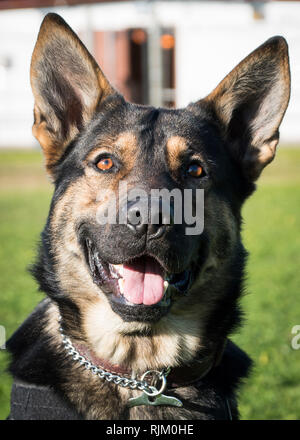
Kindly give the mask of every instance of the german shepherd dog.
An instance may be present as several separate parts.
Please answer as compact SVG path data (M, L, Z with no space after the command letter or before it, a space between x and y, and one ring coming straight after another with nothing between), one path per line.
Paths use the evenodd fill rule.
M42 414L43 406L27 399L26 406L40 407L35 415L23 412L22 418L137 419L238 419L237 389L249 372L251 361L228 337L241 323L239 300L242 294L246 253L241 240L241 207L255 188L255 182L264 167L273 160L279 137L278 130L289 101L290 87L288 49L284 37L273 37L256 49L228 74L208 96L181 109L156 108L129 103L111 86L89 52L61 17L51 13L46 16L41 26L31 63L31 83L35 100L33 133L43 149L46 167L55 187L46 227L42 233L38 256L32 272L46 297L9 340L8 347L11 354L10 371L18 385L46 393L43 402L54 395L62 412ZM192 190L192 209L196 209L196 189L204 190L204 228L201 234L191 235L186 233L187 222L175 223L172 208L167 222L161 202L154 207L157 222L149 222L150 207L146 213L142 210L143 197L119 206L126 214L126 222L101 224L97 219L97 212L107 204L107 191L119 198L119 183L126 183L128 188L142 188L150 198L151 189Z

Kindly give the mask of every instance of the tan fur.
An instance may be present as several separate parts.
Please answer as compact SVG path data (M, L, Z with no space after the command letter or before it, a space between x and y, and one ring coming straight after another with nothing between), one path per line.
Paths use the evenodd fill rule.
M112 399L116 397L110 391L110 387L107 387L105 382L94 375L83 367L79 367L77 363L72 360L68 367L68 372L66 381L61 385L71 403L75 405L78 411L82 411L85 415L85 419L107 419L112 417L111 412L111 408L107 403L106 399L110 399L112 405L113 403ZM58 308L54 303L50 303L46 313L47 323L45 330L46 334L51 337L50 342L53 349L57 352L64 353L61 334L59 332L59 326L58 322L59 316ZM118 391L117 396L119 403L125 404L131 395L130 390L123 390L119 387L113 387ZM93 405L88 402L91 396ZM66 352L66 360L70 359ZM117 410L114 415L118 418ZM73 343L77 338L72 338Z
M109 360L113 363L120 364L131 368L137 372L143 372L150 368L156 369L161 368L167 365L172 366L177 366L183 362L187 362L192 360L200 346L200 336L199 313L192 312L180 315L176 309L167 316L163 318L150 329L149 324L144 324L137 322L126 323L117 315L113 312L108 303L105 307L99 300L98 303L88 305L85 310L84 317L84 326L86 335L91 343L96 354L101 358ZM138 330L149 330L151 335L143 336L133 336L131 333Z
M129 172L132 169L136 162L138 147L136 136L134 133L130 132L125 132L120 134L116 140L115 144L116 146L120 151L125 164L126 164L126 168Z
M186 139L180 136L172 136L172 137L168 139L166 146L167 160L168 165L171 172L176 172L182 162L182 158L187 149L188 148Z
M139 338L121 335L116 340L116 351L123 352L121 357L111 356L110 362L121 359L127 350L127 359L130 352L132 357L130 366L135 373L133 377L140 378L140 374L149 369L159 369L166 365L172 365L171 353L174 358L174 366L179 364L175 353L184 354L182 361L187 362L192 359L199 347L198 332L197 325L194 329L195 335L186 335L187 331L192 331L190 320L196 322L196 314L194 310L190 315L185 314L185 320L178 319L179 310L173 315L162 321L155 330L152 338L143 337ZM68 398L75 406L78 411L84 413L86 419L119 419L129 398L141 396L141 391L113 385L107 386L107 383L76 363L66 353L65 357L68 362L67 367L68 373L65 378L62 388ZM46 314L47 324L44 331L51 337L50 342L52 349L59 353L64 353L58 321L59 315L57 306L51 301ZM87 314L85 323L92 328L93 324L100 322L104 312L105 323L109 322L111 315L107 314L108 310L93 309L92 315ZM192 415L189 409L182 408L176 409L163 407L168 419L190 419ZM151 419L151 413L143 406L128 409L128 419ZM190 387L182 387L176 391L177 397L192 400L193 396L197 399L197 390ZM110 331L114 331L111 337L106 340L102 340L102 344L108 344L107 348L111 347L112 340L117 334L111 325ZM110 355L110 351L101 348L96 354ZM131 325L136 323L127 323L127 330L132 330ZM76 337L72 337L72 342L77 343ZM89 344L91 348L95 349L90 340ZM96 321L91 321L93 314ZM158 413L161 408L157 408Z
M137 156L138 152L138 146L137 139L135 133L129 131L119 134L116 138L112 137L107 137L99 139L99 145L92 150L89 154L86 159L86 163L94 161L101 153L105 153L114 154L119 158L122 163L122 168L119 173L115 176L114 181L110 187L117 189L118 183L120 179L121 179L132 170L136 163Z
M85 419L91 420L108 419L120 419L129 398L141 396L141 391L137 390L132 390L111 384L108 387L106 382L94 375L83 367L81 367L66 354L68 374L65 377L65 381L62 385L62 389L67 396L70 402L74 404L77 410L85 414ZM55 351L63 354L63 349L61 336L58 330L58 319L59 315L57 306L51 301L46 314L47 324L44 331L51 337L50 344ZM138 407L134 407L128 410L128 419L150 419L152 414L146 411L147 407L142 406ZM188 419L191 417L191 412L184 408L177 409L175 413L172 407L168 408L164 407L164 411L169 411L168 416L169 419L179 418ZM196 400L197 394L196 389L182 387L176 391L178 398L192 399L194 392ZM149 355L147 351L152 346L144 343L137 346L142 349L140 356ZM163 347L166 349L170 348L170 345ZM160 340L155 341L160 344ZM75 342L76 338L71 340ZM157 408L158 412L161 409Z

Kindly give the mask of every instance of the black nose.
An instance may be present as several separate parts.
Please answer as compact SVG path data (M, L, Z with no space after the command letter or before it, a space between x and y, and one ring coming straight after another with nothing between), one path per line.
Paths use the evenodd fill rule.
M148 238L159 238L164 234L167 228L167 225L173 224L173 207L165 205L160 199L141 198L137 201L133 202L128 202L127 209L127 227L136 235L142 236L143 235L148 234Z

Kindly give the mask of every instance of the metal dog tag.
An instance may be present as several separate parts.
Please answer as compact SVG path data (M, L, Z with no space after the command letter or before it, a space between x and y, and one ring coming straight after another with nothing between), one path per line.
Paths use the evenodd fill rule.
M148 396L146 393L142 393L142 395L134 398L130 398L127 403L128 407L131 407L145 405L152 406L167 405L172 406L181 407L183 406L182 402L178 399L174 397L170 396L167 396L163 394L160 394L154 397Z
M163 383L158 391L155 386L148 386L148 392L145 388L143 392L140 396L134 398L130 398L127 403L127 407L131 407L144 405L153 406L166 405L173 406L182 407L183 405L181 401L175 397L169 396L162 394L166 388L167 384L166 377L169 373L170 369L163 373L155 370L149 370L142 375L141 380L143 381L148 374L152 374L156 375L158 379Z

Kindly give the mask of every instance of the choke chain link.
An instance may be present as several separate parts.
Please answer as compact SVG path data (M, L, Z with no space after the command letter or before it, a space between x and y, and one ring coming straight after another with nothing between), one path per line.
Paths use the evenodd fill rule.
M77 362L95 375L97 375L100 379L104 379L108 382L112 382L125 388L128 387L133 390L137 389L141 391L145 391L151 394L153 393L153 388L155 387L149 385L145 380L141 380L131 379L114 374L96 366L89 361L75 349L70 339L65 335L61 326L61 317L60 319L59 325L59 330L61 334L64 347L66 350L68 355L72 357L73 360ZM166 377L169 373L170 369L163 369L160 373L159 378Z

